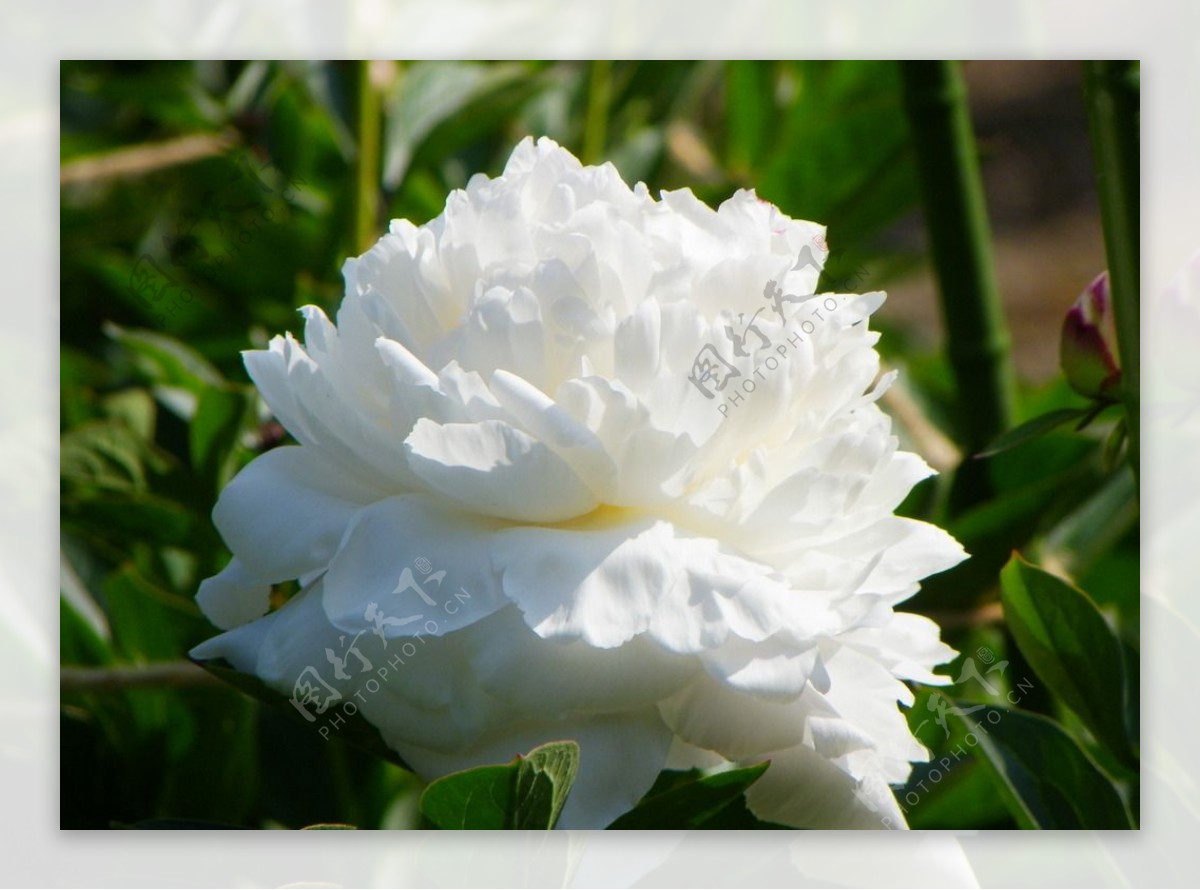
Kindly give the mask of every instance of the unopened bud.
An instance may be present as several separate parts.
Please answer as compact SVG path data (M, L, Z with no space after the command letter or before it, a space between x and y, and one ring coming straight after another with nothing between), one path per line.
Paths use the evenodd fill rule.
M1114 397L1121 372L1115 357L1115 334L1108 272L1098 276L1082 293L1068 312L1063 323L1060 352L1061 366L1069 384L1079 394L1092 399Z

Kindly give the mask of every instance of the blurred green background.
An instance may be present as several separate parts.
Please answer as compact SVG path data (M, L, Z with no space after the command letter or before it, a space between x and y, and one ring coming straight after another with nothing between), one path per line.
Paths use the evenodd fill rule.
M963 504L946 497L964 448L963 419L973 403L950 369L919 199L920 191L898 64L881 62L154 62L61 63L61 488L62 608L61 826L102 827L171 817L270 828L342 821L364 827L413 827L420 783L400 768L318 735L182 661L185 651L214 632L192 601L200 580L219 570L228 556L208 517L218 491L250 458L284 439L250 389L238 352L300 325L295 308L312 302L333 316L342 294L341 263L376 240L392 217L425 223L474 172L498 173L514 144L528 134L551 136L589 164L611 159L627 182L645 181L652 191L688 186L713 205L746 186L792 215L825 223L833 253L824 281L858 291L884 287L890 299L875 317L886 362L904 373L886 403L904 442L947 473L918 487L902 511L946 525L975 558L930 582L908 608L935 616L962 657L949 670L963 681L942 694L920 689L909 721L937 758L962 745L964 726L944 718L945 701L998 704L1035 669L1015 646L1000 606L998 573L1014 549L1088 591L1126 652L1111 704L1136 716L1139 558L1136 489L1129 471L1105 450L1112 412L1081 434L1067 426L976 465L988 476L987 496ZM964 66L994 234L991 245L1020 384L1013 423L1081 403L1057 373L1058 330L1067 307L1106 263L1078 63L992 62ZM1026 827L1029 796L1004 779L1002 756L973 748L934 783L921 765L902 795L913 827ZM1135 813L1137 769L1110 752L1052 681L1018 695L1021 709L1052 718ZM1044 828L1087 824L1086 806L1061 804L1071 789L1038 789Z

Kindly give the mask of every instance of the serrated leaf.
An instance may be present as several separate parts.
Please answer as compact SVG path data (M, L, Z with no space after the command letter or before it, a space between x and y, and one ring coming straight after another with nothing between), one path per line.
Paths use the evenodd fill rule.
M1080 746L1056 722L1040 715L992 706L986 706L967 717L955 717L969 730L965 739L968 744L973 731L985 756L980 762L986 763L1019 826L1029 829L1128 829L1136 827L1120 795L1110 780Z
M769 768L769 761L754 766L705 775L697 773L656 793L655 788L633 809L610 824L609 830L701 828L739 798ZM662 784L656 783L656 788L662 788Z
M983 458L992 456L1019 446L1027 442L1045 435L1057 428L1075 420L1081 419L1092 411L1091 406L1082 408L1058 409L1038 416L1002 434L975 457Z
M1101 743L1126 765L1136 769L1137 757L1132 749L1124 719L1126 683L1120 642L1088 595L1059 578L1040 569L1015 554L1001 573L1001 597L1007 623L1021 652L1045 686L1083 721Z

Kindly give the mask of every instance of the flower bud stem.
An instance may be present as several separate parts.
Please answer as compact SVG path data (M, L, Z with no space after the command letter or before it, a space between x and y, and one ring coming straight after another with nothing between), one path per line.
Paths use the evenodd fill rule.
M1140 322L1140 281L1139 208L1140 186L1139 97L1137 63L1128 61L1089 61L1084 63L1084 84L1110 280L1121 375L1118 393L1125 408L1129 447L1128 456L1135 478L1140 481L1139 464L1140 357L1139 350Z
M904 102L910 125L924 212L945 329L946 351L955 383L959 422L958 437L965 454L976 454L1012 425L1015 384L1010 355L1010 339L1004 320L994 271L990 234L976 148L962 77L956 61L903 61L900 65ZM987 497L986 468L979 462L966 462L956 475L976 478L956 478L951 507L960 509Z

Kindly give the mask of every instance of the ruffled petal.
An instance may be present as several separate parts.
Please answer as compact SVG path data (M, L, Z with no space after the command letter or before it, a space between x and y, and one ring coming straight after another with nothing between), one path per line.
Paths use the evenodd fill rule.
M647 629L660 601L676 584L678 572L665 553L670 537L669 525L659 522L618 523L609 529L571 530L540 528L510 528L496 534L492 542L493 563L502 574L505 594L520 607L529 626L542 638L580 639L592 647L609 648L620 646Z
M324 577L324 607L330 623L346 632L377 631L385 638L444 635L483 619L508 603L489 558L489 542L501 525L495 520L443 508L423 495L406 495L383 500L361 510L346 530L345 536Z
M413 471L432 490L448 498L455 505L478 514L526 522L555 522L586 514L598 505L598 500L569 465L542 442L508 424L494 420L464 424L440 424L422 418L403 444Z
M747 805L758 818L799 828L814 829L889 829L906 828L907 824L891 791L885 783L873 779L857 780L811 748L801 745L768 754L771 766L746 792Z
M213 511L213 522L246 572L262 584L290 580L327 565L353 515L364 505L376 500L381 492L355 472L344 469L319 450L309 446L286 446L273 449L251 462L223 490Z

